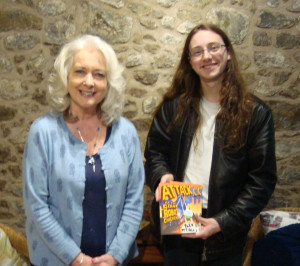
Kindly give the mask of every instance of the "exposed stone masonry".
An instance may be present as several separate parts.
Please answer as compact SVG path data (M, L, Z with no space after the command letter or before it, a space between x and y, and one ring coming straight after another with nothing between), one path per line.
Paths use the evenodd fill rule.
M24 210L22 198L21 173L22 155L30 123L50 109L46 98L48 78L55 58L62 44L78 35L86 33L98 35L112 44L125 68L124 74L127 80L126 102L124 115L134 123L138 131L143 152L146 136L151 120L151 113L169 85L181 54L181 50L187 33L197 24L203 22L216 23L226 31L233 42L246 83L252 92L267 102L273 108L276 131L276 150L278 165L278 184L268 207L299 206L300 202L300 70L300 26L299 22L300 0L179 0L79 0L0 0L0 221L10 225L24 234ZM145 186L145 208L149 208L151 194Z

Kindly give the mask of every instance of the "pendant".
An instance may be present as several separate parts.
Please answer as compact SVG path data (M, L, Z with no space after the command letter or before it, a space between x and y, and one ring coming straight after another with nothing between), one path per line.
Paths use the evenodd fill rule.
M90 158L88 162L88 163L92 165L94 174L95 172L95 160L93 156L90 156Z

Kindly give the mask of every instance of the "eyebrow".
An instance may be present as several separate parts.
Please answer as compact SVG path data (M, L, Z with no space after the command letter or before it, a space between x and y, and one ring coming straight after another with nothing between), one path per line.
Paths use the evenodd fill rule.
M74 68L77 69L81 69L86 70L87 68L88 67L78 64L74 64ZM100 71L106 73L106 70L102 68L97 69L93 70L94 71Z
M218 44L225 45L224 43L215 42L211 42L206 45L206 46L214 44ZM203 48L203 46L198 45L194 47L191 47L191 49Z

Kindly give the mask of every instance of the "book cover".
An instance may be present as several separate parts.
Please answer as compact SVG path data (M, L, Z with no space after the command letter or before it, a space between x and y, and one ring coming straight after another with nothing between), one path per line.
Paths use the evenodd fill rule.
M159 184L159 188L160 198L159 205L161 233L161 235L181 234L194 233L199 232L201 228L201 224L197 222L194 215L201 216L202 212L202 185L173 181L168 183L163 184Z

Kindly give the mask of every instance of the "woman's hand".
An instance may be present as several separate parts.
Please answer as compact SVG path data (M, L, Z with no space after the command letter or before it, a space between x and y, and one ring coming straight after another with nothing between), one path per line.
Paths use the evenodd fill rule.
M114 266L118 265L118 261L111 255L109 254L105 254L103 255L98 257L92 258L92 263L91 265L108 266Z
M84 266L88 266L92 265L92 258L89 256L82 253L79 253L77 257L71 262L70 266L79 266L77 265Z
M174 181L174 176L171 174L166 174L162 176L160 182L161 183L167 183L173 181ZM157 188L155 192L155 196L157 203L160 199L160 197L158 187Z
M207 218L199 217L199 216L195 214L195 219L196 217L197 222L201 223L201 231L193 234L183 234L182 237L189 238L197 238L206 239L211 236L221 231L221 228L218 223L214 218Z

